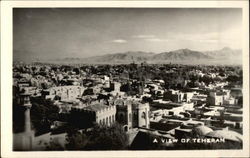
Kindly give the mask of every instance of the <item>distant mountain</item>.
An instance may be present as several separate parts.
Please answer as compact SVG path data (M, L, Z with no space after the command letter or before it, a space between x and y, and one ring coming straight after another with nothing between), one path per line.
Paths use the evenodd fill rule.
M85 58L85 61L92 62L115 63L130 63L134 61L137 62L147 61L151 58L150 57L154 55L154 53L151 53L139 51L129 51L129 52L113 54L109 54L101 56L97 56L93 57Z
M237 64L238 65L242 65L242 50L234 50L228 47L224 48L219 50L200 52L202 51L196 51L188 49L181 49L167 52L157 53L137 51L130 51L122 53L110 54L85 58L77 57L72 57L60 59L54 59L46 60L46 62L51 62L61 64L76 64L80 63L91 64L126 64L134 62L139 63L144 62L156 64L160 63L162 64L166 63L189 64L195 65L196 64L203 64L212 65L223 64L233 65Z
M190 50L188 49L180 49L178 50L167 52L162 53L154 55L152 59L157 61L158 59L159 61L166 60L174 60L172 61L179 60L177 61L182 60L191 60L208 59L212 59L214 58L208 55L203 54L202 52Z
M84 62L91 63L111 63L116 64L123 63L125 64L134 62L139 63L146 61L146 62L151 63L170 63L168 62L175 63L183 63L188 64L194 61L211 60L213 59L213 57L202 53L202 52L190 50L188 49L181 49L173 51L160 53L158 54L150 52L143 52L139 51L135 52L136 51L131 51L123 53L111 54L100 56L91 57L83 59Z
M228 47L225 47L219 50L209 51L204 52L204 54L211 56L212 56L217 59L233 59L231 60L235 59L233 60L237 59L241 59L242 57L242 51L240 50L234 50Z
M68 57L63 59L65 61L77 61L82 59L78 58Z

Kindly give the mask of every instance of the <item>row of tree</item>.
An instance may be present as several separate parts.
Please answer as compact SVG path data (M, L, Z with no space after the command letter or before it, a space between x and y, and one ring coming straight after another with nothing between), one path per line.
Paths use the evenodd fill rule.
M90 131L81 131L75 128L68 128L66 139L67 143L66 143L65 147L60 146L60 145L53 142L53 140L47 148L47 150L123 150L128 149L128 137L124 130L120 124L115 124L110 127L104 126L95 125Z

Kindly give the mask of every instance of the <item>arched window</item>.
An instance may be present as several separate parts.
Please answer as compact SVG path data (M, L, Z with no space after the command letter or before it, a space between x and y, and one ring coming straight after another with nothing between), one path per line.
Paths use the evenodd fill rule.
M133 113L133 118L134 120L138 120L138 116L136 112Z
M116 116L112 115L112 120L114 124L115 121L115 117Z
M119 118L121 121L124 121L124 116L121 112Z
M111 117L110 115L109 117L109 124L111 125L112 122Z
M143 111L141 117L145 119L146 117L146 113L144 112Z
M124 126L124 129L127 133L128 129L128 126L126 126L128 125Z

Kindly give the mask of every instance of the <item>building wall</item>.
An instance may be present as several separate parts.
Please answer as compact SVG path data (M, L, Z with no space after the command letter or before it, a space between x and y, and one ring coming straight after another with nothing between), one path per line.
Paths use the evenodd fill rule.
M171 90L173 91L169 91L165 92L163 96L164 100L171 100L173 102L177 102L175 103L182 102L185 96L184 93L180 93L182 92Z
M61 86L57 87L53 87L48 90L48 95L45 95L45 98L50 99L48 98L53 99L55 99L53 98L57 95L62 98L60 99L63 100L73 100L77 98L82 96L83 93L86 88L85 87L77 86Z
M217 95L217 93L215 92L210 92L209 97L208 95L207 102L211 105L217 105L215 106L223 105L224 97L223 95Z
M108 106L107 108L97 111L85 110L87 109L81 108L82 109L74 108L72 106L72 109L71 114L74 115L77 120L74 120L78 122L82 122L84 123L88 126L92 126L94 122L100 125L105 125L109 126L115 123L116 117L115 118L116 111L116 107L114 106Z
M149 128L149 109L149 105L148 103L144 104L139 103L138 105L125 104L125 103L122 105L117 105L117 121L125 126L127 130L128 130L135 127L144 127Z
M223 105L223 96L215 96L214 99L211 100L214 100L214 103L212 104L217 105Z
M163 111L164 115L178 115L182 112L185 112L187 110L194 110L193 106L194 108L194 104L193 102L191 103L182 103L180 106L172 108L173 109L164 109Z
M236 103L236 100L234 98L231 98L224 100L223 104L228 105L232 105Z
M100 125L105 125L109 126L115 123L116 118L115 114L116 116L116 106L109 106L109 107L103 110L99 111L96 112L96 123Z
M137 116L137 119L132 119L137 121L135 121L135 125L132 126L143 127L149 128L149 104L147 103L145 104L140 104L136 106L134 106L132 110L136 115L133 116Z
M117 115L117 120L120 124L125 125L127 125L127 130L132 129L132 109L131 104L129 104L125 106L117 106L117 112L116 117Z
M185 93L184 95L184 99L186 99L186 102L191 102L192 97L193 99L194 93Z

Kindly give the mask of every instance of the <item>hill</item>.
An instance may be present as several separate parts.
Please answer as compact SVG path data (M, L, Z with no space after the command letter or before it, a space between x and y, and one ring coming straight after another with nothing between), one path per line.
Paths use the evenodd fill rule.
M184 60L194 60L205 59L207 60L212 59L214 58L208 55L206 55L201 52L191 50L187 49L180 49L178 50L167 52L162 53L154 55L153 58L153 60L159 61L160 60L171 60L175 61Z

